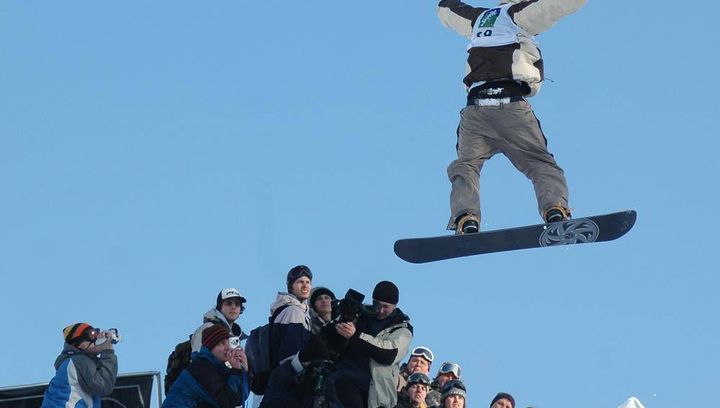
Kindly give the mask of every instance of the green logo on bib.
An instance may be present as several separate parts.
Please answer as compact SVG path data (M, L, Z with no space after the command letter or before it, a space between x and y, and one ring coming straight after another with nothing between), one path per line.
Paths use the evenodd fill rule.
M478 27L494 27L495 24L500 13L500 8L489 10L482 14Z

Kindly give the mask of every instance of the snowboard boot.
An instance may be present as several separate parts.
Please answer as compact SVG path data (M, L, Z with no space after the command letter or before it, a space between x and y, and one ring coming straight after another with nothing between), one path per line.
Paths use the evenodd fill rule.
M545 211L544 216L545 222L549 224L550 223L566 221L571 219L571 214L569 209L565 207L559 206L554 206Z
M458 235L462 234L475 233L479 232L479 223L480 219L476 214L466 213L459 217L456 222L456 234Z

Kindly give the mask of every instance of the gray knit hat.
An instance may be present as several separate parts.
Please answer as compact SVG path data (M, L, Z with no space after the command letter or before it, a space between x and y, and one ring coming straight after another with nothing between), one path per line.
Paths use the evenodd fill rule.
M465 399L466 399L466 390L465 386L463 382L459 380L451 380L444 385L442 393L441 402L445 403L444 402L447 397L453 395L458 395Z

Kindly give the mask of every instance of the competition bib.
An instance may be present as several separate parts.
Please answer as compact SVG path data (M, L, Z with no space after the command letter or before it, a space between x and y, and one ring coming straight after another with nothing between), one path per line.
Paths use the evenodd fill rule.
M467 50L476 47L493 47L511 44L519 42L518 34L524 33L512 20L507 11L512 4L506 4L486 11L478 17L473 28L472 38ZM526 34L527 37L533 41L532 36Z

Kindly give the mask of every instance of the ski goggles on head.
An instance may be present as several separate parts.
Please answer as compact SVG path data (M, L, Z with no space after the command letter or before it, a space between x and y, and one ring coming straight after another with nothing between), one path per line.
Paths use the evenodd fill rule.
M461 376L461 369L459 365L455 363L451 362L444 362L441 366L439 370L439 374L448 374L452 373L458 380Z
M466 392L466 388L464 384L461 380L451 380L446 383L443 387L443 393L444 393L454 388L459 389Z
M290 284L294 283L294 281L302 277L306 277L311 280L313 279L313 275L311 271L307 266L303 265L297 265L291 269L288 273L287 278L287 283Z
M77 323L66 327L63 331L63 336L65 340L68 344L76 345L84 341L88 341L93 342L97 339L99 331L86 323Z
M82 340L85 340L93 343L98 340L99 330L95 328L88 328L83 332L81 336Z
M434 358L434 354L432 352L429 348L420 346L413 349L411 355L414 356L419 356L424 358L430 362L433 362Z
M423 373L421 373L417 372L412 374L408 377L407 382L408 386L412 385L413 384L419 384L428 386L432 383L428 376Z

